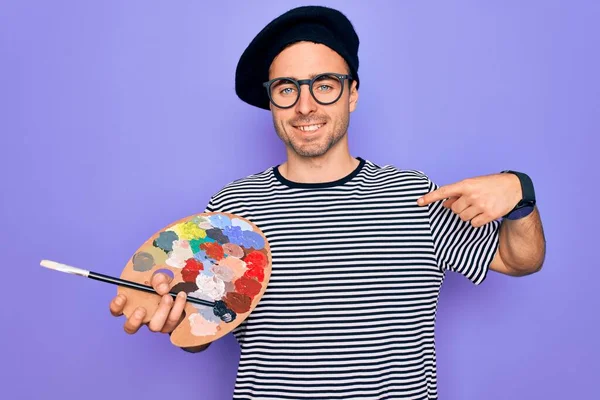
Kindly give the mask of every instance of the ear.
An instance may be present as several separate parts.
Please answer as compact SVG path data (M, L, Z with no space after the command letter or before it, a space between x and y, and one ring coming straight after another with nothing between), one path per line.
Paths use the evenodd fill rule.
M350 88L349 105L349 111L352 112L356 109L359 95L358 91L356 87L357 86L357 82L356 81L352 81Z

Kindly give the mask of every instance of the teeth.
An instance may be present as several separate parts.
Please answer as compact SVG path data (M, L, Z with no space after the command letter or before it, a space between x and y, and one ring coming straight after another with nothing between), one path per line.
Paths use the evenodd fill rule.
M300 126L297 128L299 129L306 132L316 131L318 129L324 125L322 124L318 124L318 125Z

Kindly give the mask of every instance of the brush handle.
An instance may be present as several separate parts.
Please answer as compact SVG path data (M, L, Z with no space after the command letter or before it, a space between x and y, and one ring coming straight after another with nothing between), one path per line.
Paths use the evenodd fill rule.
M90 271L87 276L88 278L116 285L138 290L150 293L157 294L157 293L153 287L122 279ZM200 299L194 297L188 296L187 301L192 303L211 307L215 307L215 303L206 300ZM177 293L172 292L167 293L175 300Z

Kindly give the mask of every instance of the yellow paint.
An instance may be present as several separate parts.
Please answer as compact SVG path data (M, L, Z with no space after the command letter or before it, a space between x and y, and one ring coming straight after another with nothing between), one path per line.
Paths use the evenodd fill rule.
M187 240L198 239L202 239L206 237L206 231L193 222L189 221L184 223L176 225L173 229L177 234L180 239Z
M155 265L164 265L166 262L168 255L161 249L151 245L144 247L142 250L152 255L153 259L154 259Z

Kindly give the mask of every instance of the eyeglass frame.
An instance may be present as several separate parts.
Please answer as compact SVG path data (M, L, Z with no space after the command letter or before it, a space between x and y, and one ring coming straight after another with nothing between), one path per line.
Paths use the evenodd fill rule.
M266 88L269 101L275 106L282 109L288 109L295 106L299 100L301 95L301 85L309 85L309 91L313 99L318 103L322 105L330 105L336 103L341 97L344 91L346 79L350 83L354 78L349 74L342 74L331 72L319 73L311 79L307 79L297 80L290 77L281 77L275 78L261 84ZM327 75L331 75L340 79L342 87L339 96L331 102L322 102L317 99L313 91L313 83L319 78ZM298 95L293 104L283 107L276 104L273 100L271 94L271 85L275 82L280 80L288 80L295 84L298 90Z

